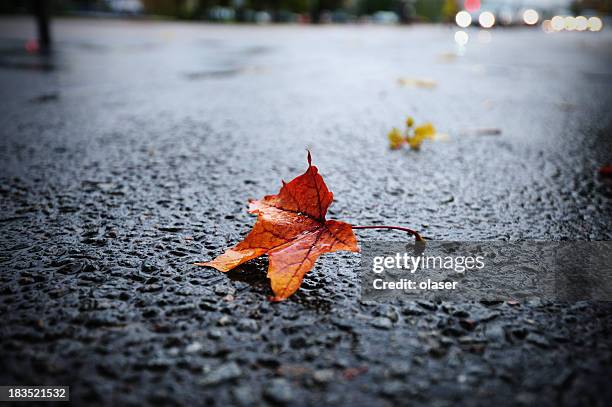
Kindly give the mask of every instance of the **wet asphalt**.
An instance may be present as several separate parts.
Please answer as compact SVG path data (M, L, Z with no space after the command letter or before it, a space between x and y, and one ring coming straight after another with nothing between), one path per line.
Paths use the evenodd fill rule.
M453 28L440 26L386 27L269 27L66 19L54 21L55 51L49 58L32 55L23 50L34 29L30 20L0 20L0 385L71 385L72 405L321 405L606 405L611 398L612 309L608 303L539 301L519 302L373 302L360 299L359 254L341 253L323 255L296 294L283 303L270 304L265 258L255 260L226 275L191 263L210 259L245 236L255 220L246 213L246 200L277 192L281 179L289 180L306 169L306 147L336 198L327 216L360 225L393 224L411 227L436 240L611 240L611 182L596 171L611 161L612 33L544 33L537 29L497 29L485 34L472 29L466 48L456 48ZM401 127L408 114L419 123L430 121L447 137L425 143L420 151L389 151L385 134L394 126ZM358 231L359 240L402 240L407 236L383 231ZM427 79L433 88L400 84L399 79Z

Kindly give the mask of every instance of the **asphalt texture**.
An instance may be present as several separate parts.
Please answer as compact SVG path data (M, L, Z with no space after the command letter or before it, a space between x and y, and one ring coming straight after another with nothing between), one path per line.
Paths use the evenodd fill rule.
M360 299L359 254L338 253L322 256L299 291L284 303L268 303L267 259L256 259L227 274L190 265L214 257L246 235L255 220L246 213L246 200L277 192L282 178L288 181L305 170L307 147L335 197L328 216L358 225L393 224L415 228L435 240L611 240L611 182L597 174L598 167L611 163L612 33L545 33L538 29L494 29L487 35L472 29L464 50L455 48L453 28L440 26L386 27L269 27L66 19L53 21L55 49L49 58L26 53L23 44L33 36L33 23L25 18L0 21L0 267L0 384L71 385L72 405L236 405L273 404L312 405L608 405L612 397L612 308L608 303L539 301L490 303L418 302L373 303ZM401 127L408 114L419 123L430 121L449 138L425 143L420 151L389 151L385 134L394 126ZM361 230L359 241L409 239L401 233ZM434 88L400 85L399 78L435 80Z

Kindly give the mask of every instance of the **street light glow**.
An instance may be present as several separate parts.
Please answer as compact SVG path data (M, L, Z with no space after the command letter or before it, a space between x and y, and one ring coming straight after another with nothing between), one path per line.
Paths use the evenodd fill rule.
M472 22L472 18L470 14L466 11L461 11L456 14L455 20L458 26L463 28L467 28Z
M588 27L588 21L586 17L582 16L579 16L575 18L576 28L577 31L585 31Z
M487 11L483 12L479 15L479 24L484 28L491 28L495 23L495 17L492 12Z
M480 0L465 0L464 3L464 8L469 12L475 12L479 10L480 6Z
M537 23L539 19L539 15L537 11L533 9L528 9L524 11L523 16L523 21L528 25L533 25Z
M551 21L551 25L553 30L558 31L562 31L565 26L565 22L562 16L554 16Z
M588 24L589 30L594 32L599 31L603 28L603 24L602 20L598 17L593 16L595 17L590 17L588 20Z
M461 30L457 31L454 36L455 41L458 45L463 46L467 44L469 40L469 36L468 35L465 31Z
M568 31L572 31L576 29L576 19L572 16L566 16L564 19L564 28Z
M568 31L578 31L582 32L589 30L594 32L599 31L603 28L603 21L598 17L594 16L587 19L585 16L554 16L550 21L546 20L542 23L542 27L545 32L557 31L557 32L565 30Z

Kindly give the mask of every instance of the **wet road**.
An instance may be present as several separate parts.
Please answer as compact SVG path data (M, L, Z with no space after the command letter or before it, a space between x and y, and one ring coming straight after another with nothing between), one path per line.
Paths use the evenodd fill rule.
M26 54L22 46L32 31L28 20L0 21L0 162L0 267L0 384L70 384L74 404L166 405L284 403L396 404L409 402L422 405L603 404L610 396L612 308L604 303L372 303L360 300L359 254L339 253L322 257L300 291L283 304L267 303L266 259L256 260L227 275L189 264L216 256L246 234L255 220L245 212L246 199L277 192L281 179L289 180L304 170L306 146L336 197L328 215L354 224L397 224L415 228L438 240L611 240L611 184L597 175L597 168L611 162L612 40L611 32L546 34L535 29L493 30L490 37L472 30L467 48L457 52L451 27L243 27L169 23L62 20L55 21L56 52L48 59ZM386 132L402 123L408 114L420 122L430 121L449 138L425 144L420 152L388 150ZM359 240L405 238L388 232L359 231ZM433 89L398 84L400 78L435 80ZM501 135L473 134L484 128L500 129Z

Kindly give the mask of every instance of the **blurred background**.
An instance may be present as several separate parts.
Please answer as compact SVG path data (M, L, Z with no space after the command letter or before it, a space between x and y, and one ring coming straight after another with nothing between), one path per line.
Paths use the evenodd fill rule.
M587 17L606 15L612 10L612 1L608 0L70 0L40 1L6 0L0 6L0 13L7 14L28 13L35 8L32 3L49 3L51 13L59 15L107 17L120 16L227 22L268 23L375 23L382 24L424 22L454 22L458 11L465 10L475 22L481 20L485 26L501 25L507 26L528 24L532 25L556 15L575 16L583 15ZM581 29L582 25L578 22L576 29ZM481 18L483 12L491 13ZM467 20L461 20L462 25Z

